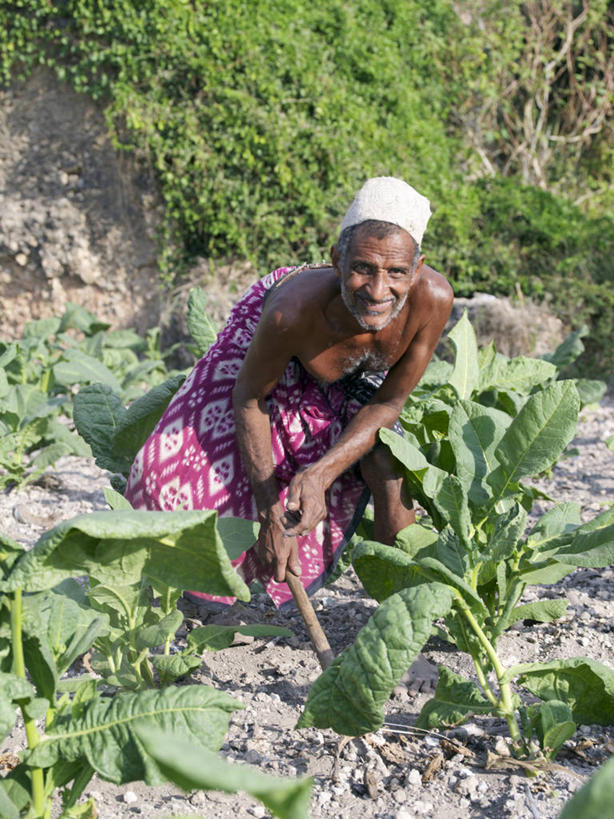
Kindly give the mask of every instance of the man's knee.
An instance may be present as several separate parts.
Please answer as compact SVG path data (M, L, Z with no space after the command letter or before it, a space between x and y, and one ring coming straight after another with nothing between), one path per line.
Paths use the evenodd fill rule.
M364 455L360 462L361 473L366 483L371 486L372 482L378 482L391 480L401 478L402 472L397 461L392 454L389 448L383 444L377 443L374 448Z

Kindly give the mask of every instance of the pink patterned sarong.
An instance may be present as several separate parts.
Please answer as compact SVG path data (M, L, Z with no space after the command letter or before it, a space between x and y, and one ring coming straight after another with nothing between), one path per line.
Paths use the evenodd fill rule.
M236 378L258 322L266 292L291 268L285 267L274 271L253 285L239 300L215 343L196 365L169 405L154 431L137 455L130 472L126 494L134 508L167 511L179 509L216 509L220 515L257 520L257 509L236 441L232 397ZM271 424L273 457L282 503L286 498L288 485L298 471L316 462L335 444L344 428L370 396L349 396L344 383L322 384L309 375L297 359L292 360L266 400ZM309 594L321 587L334 568L340 554L361 519L369 494L357 468L352 468L340 475L326 493L328 517L308 535L298 538L303 584ZM258 579L278 607L293 599L287 583L276 583L272 577L272 568L261 564L252 547L232 563L248 585ZM207 599L230 604L234 598L198 595Z

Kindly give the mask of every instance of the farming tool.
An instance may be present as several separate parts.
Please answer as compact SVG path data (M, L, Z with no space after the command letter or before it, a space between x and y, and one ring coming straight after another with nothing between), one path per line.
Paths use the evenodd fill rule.
M288 570L286 576L286 581L293 595L296 604L302 617L321 666L324 671L332 662L334 655L309 598L299 578Z

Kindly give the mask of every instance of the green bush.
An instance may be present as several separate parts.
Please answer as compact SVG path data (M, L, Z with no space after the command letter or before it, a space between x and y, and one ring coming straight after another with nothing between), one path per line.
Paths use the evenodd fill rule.
M429 239L433 251L428 258L437 268L448 272L457 296L469 296L477 290L498 294L522 294L539 300L546 299L559 318L574 328L587 323L591 329L581 364L599 370L612 369L611 340L614 335L614 221L609 215L592 219L574 205L545 191L521 185L514 179L488 178L458 189L456 203L445 203L436 213Z
M443 57L442 45L461 26L449 1L433 0L426 17L421 1L331 0L324 8L299 0L216 0L207 4L168 0L97 2L93 0L68 0L62 3L33 0L19 3L3 29L5 80L16 55L28 69L37 62L48 62L78 90L106 100L108 120L120 145L147 151L157 172L168 215L166 245L172 237L189 256L250 256L269 266L299 258L321 258L351 197L365 177L385 172L405 177L431 195L452 172L454 143L445 132L449 98L432 67Z
M77 90L100 100L118 147L147 154L156 171L167 217L161 232L161 262L169 280L180 274L183 263L201 255L212 259L248 257L265 269L287 263L320 260L327 252L348 202L366 177L379 174L401 175L432 199L434 214L424 247L430 262L450 278L458 295L469 295L477 289L549 299L561 318L576 327L587 321L592 330L584 363L600 369L613 366L609 350L614 321L613 272L614 221L607 215L599 218L546 191L520 185L515 178L490 177L476 181L476 146L472 131L481 121L486 148L495 152L507 139L503 120L491 134L484 119L493 100L505 99L518 115L525 98L505 96L505 83L519 84L530 66L520 64L534 46L524 3L514 3L515 15L503 21L498 0L482 4L487 26L483 31L474 12L470 23L460 19L451 0L330 0L324 6L300 0L139 0L16 0L0 9L0 79L6 82L42 63L52 67ZM590 163L590 174L577 165L570 196L590 199L590 188L611 188L610 145L607 134L581 160ZM562 154L554 156L548 173L564 181L573 170ZM582 57L604 11L603 2L593 13L592 27L578 46ZM572 76L583 77L581 59ZM568 98L557 86L558 101Z

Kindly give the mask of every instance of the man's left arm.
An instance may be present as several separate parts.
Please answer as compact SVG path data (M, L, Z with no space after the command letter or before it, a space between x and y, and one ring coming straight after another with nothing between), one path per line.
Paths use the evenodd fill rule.
M421 378L433 354L451 310L453 299L452 290L446 282L446 287L442 289L427 321L418 332L402 357L389 371L382 384L372 398L356 415L348 425L334 446L319 461L297 474L290 483L286 506L289 512L300 512L300 521L286 532L288 536L308 534L327 514L323 495L336 478L370 451L377 442L379 428L392 427L396 422L409 395Z

